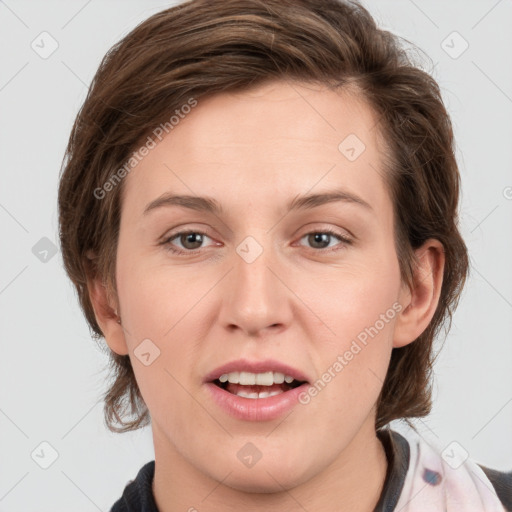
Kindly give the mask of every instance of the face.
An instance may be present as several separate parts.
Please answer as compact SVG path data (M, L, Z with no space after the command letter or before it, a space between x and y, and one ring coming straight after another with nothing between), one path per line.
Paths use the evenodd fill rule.
M375 406L388 368L402 291L394 240L392 203L383 179L383 145L376 127L377 117L358 96L317 86L276 82L238 93L219 95L200 101L125 178L116 273L123 340L115 349L129 354L140 389L151 415L156 457L173 457L220 482L230 473L229 486L253 492L276 489L276 479L285 487L307 481L337 460L358 436L374 435ZM235 382L237 370L250 372L243 379L265 372L259 387L232 383L210 382L221 375ZM170 195L208 198L218 209L201 209L205 202L168 199ZM248 398L234 393L257 393L265 388L278 393L268 398ZM280 384L279 372L296 379L290 385Z

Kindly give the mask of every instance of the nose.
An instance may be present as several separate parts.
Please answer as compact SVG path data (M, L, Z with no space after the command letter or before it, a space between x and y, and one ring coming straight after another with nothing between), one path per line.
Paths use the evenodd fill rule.
M269 332L277 332L286 328L290 323L292 316L290 300L292 294L286 285L287 276L271 253L271 249L266 248L253 262L236 253L233 256L234 269L226 276L222 290L222 304L220 314L220 321L225 328L231 331L239 330L248 336L262 336Z

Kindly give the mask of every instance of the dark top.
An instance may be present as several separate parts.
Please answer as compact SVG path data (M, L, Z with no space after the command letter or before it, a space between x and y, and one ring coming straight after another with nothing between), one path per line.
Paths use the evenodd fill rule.
M403 490L405 478L409 468L410 447L407 439L399 433L390 429L382 429L376 432L384 447L388 461L388 467L383 489L378 502L373 512L393 512ZM155 465L154 460L145 464L139 471L135 479L130 481L125 488L122 496L113 506L109 512L158 512L152 491L152 487ZM488 468L479 464L479 465L491 482L499 499L507 512L512 512L512 472L503 472Z

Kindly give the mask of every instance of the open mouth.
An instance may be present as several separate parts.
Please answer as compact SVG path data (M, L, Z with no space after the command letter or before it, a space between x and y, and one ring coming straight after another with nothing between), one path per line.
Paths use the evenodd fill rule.
M240 383L240 378L223 375L219 378L212 381L215 385L228 392L239 397L255 399L272 397L286 392L296 388L307 382L305 381L300 381L287 376L286 380L283 379L286 377L278 374L276 379L268 377L266 384L256 384L251 382L246 384Z
M224 412L239 420L246 421L272 421L280 417L299 403L299 396L310 385L308 377L301 371L278 361L268 360L258 362L243 360L228 363L207 375L204 380L211 398Z

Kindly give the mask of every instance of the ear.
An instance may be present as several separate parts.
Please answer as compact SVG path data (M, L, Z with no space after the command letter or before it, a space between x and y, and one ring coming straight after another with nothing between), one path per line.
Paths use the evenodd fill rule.
M402 309L396 320L393 341L393 348L402 347L414 341L422 334L429 324L436 310L439 301L443 277L445 258L444 248L441 242L435 239L428 239L422 246L415 251L418 262L418 266L414 276L412 290L404 284L400 290L399 299Z
M87 284L90 298L94 311L97 322L100 327L104 337L111 350L120 355L128 355L128 349L120 317L118 315L118 305L115 299L109 294L106 285L97 277L88 280Z

